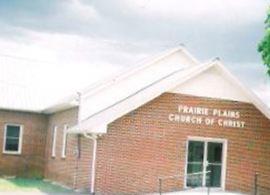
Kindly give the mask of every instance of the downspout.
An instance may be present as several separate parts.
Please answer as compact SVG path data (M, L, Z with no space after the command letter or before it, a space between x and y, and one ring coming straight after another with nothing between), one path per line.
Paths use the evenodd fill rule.
M88 133L84 133L84 136L87 138L92 140L93 142L92 160L91 173L91 181L90 194L94 195L95 193L95 182L96 166L96 160L97 144L97 135L94 134L90 135L86 134Z
M81 93L79 92L77 92L78 97L77 102L78 100L78 110L77 121L78 125L81 121Z
M90 194L94 195L95 193L95 183L96 165L96 161L97 145L97 141L98 135L95 134L89 135L86 133L84 133L84 136L87 138L92 140L93 142L92 160L91 171L91 179L90 184L91 182L90 190ZM81 94L82 93L78 92L78 124L80 124L81 120Z
M80 135L77 135L77 147L75 153L76 156L75 171L73 179L73 188L76 189L77 184L78 170L79 166L78 168L79 159L80 149L79 142L80 142L79 138L80 140ZM78 92L77 93L78 99L77 97L78 105L78 111L77 120L77 124L80 124L81 120L81 94L82 93Z
M76 157L75 170L73 181L73 187L75 190L77 186L78 172L79 166L80 150L80 135L77 135L77 147L75 153Z

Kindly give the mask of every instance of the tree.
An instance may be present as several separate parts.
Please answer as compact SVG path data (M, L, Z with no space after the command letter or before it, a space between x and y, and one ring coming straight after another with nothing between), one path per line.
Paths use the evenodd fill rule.
M263 62L267 67L267 72L270 77L270 6L267 13L267 15L266 19L264 23L265 23L265 34L263 38L260 42L258 46L258 50L261 54L261 55Z

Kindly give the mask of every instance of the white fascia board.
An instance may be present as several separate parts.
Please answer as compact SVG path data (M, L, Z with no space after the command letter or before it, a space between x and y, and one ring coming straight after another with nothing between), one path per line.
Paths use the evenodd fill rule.
M15 111L22 112L35 113L40 114L42 113L42 109L33 109L23 108L9 107L0 107L0 110Z
M47 108L42 110L41 112L45 114L49 114L65 110L76 107L79 105L78 100L77 101L78 97L74 95L72 96L70 96L66 98L61 101L58 102L60 103L57 103Z
M53 113L62 111L73 108L78 106L77 102L76 104L72 103L63 103L58 105L57 105L42 111L42 113L47 114L51 114Z
M183 53L192 61L193 61L194 64L199 65L202 63L198 61L187 49L183 47L182 50Z
M81 123L67 129L67 133L70 134L83 134L87 133L94 134L103 134L107 133L107 125L105 124L98 126L97 126L93 129L89 129L89 127L87 127L87 124Z

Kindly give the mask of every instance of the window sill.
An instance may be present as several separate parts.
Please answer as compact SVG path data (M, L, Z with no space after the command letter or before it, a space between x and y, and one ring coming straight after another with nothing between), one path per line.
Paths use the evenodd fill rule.
M6 151L1 152L4 154L11 155L21 155L21 152L18 152Z

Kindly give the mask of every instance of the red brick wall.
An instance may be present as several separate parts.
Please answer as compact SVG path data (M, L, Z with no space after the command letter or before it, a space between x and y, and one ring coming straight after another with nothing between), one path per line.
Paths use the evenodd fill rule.
M84 188L89 188L90 184L90 177L92 150L92 141L81 136L80 138L76 135L69 134L67 138L66 158L62 158L63 137L63 133L64 125L71 126L77 124L77 108L66 110L67 111L59 112L54 114L49 117L48 133L47 138L46 154L47 164L45 172L45 178L49 179L77 189ZM56 124L57 128L56 151L56 156L52 158L52 137L53 129ZM79 160L76 156L78 145L78 139L80 139L81 145L81 151Z
M0 171L0 175L8 175L30 177L42 177L44 169L45 161L44 155L45 151L46 138L47 124L47 116L45 115L25 112L13 111L0 110ZM22 153L20 155L2 154L3 149L4 129L6 123L14 123L23 125Z
M120 118L109 125L108 129L108 133L98 140L97 166L96 181L96 192L104 194L113 194L132 193L153 192L158 190L158 177L184 174L185 170L186 154L186 145L188 136L195 136L228 139L226 190L251 192L253 185L254 173L258 172L262 175L270 176L270 121L251 104L234 101L227 101L218 99L202 98L178 94L166 93L156 99ZM241 112L241 120L246 122L244 129L234 128L226 128L215 125L211 126L186 124L173 122L168 121L168 115L171 113L177 113L177 108L179 104L212 108L238 110ZM168 181L163 184L166 191L176 190L182 187L183 179L179 181ZM263 180L268 185L270 185L270 180Z

